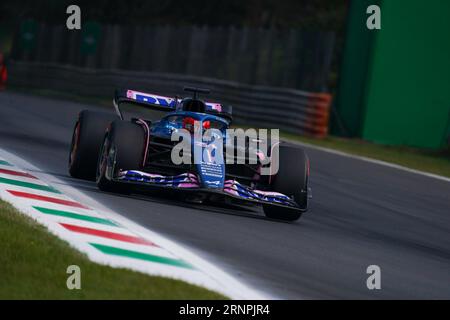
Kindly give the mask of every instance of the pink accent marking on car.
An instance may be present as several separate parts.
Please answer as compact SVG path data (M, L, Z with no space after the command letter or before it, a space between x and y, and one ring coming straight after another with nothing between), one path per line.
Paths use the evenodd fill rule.
M200 187L198 183L181 183L177 186L180 188L196 188Z
M156 178L165 179L174 177L173 176L165 176L163 175L150 173L144 172L137 170L120 170L118 174L119 177L127 176L125 175L130 171L132 171L140 175L145 176L151 178ZM192 182L198 182L198 178L195 174L186 172L186 178L187 178ZM183 175L184 174L181 174L177 176L176 177Z
M148 173L136 170L132 170L135 172L144 176L147 176L151 178L164 178L167 177L162 175L156 174ZM119 176L123 176L126 175L127 172L131 170L122 170L119 172Z
M143 120L139 118L137 122L144 126L146 133L146 143L143 160L142 166L144 167L147 159L148 153L148 148L150 136L150 130L148 124Z
M127 97L132 99L136 99L137 94L138 95L150 97L157 99L163 99L170 103L176 99L170 97L157 95L155 94L142 92L131 90L127 90ZM181 101L180 99L179 101Z
M253 192L263 196L270 196L275 197L279 196L286 197L286 195L277 192L269 191L257 190L255 189L251 191ZM236 185L241 185L235 180L226 180L224 183L224 192L226 189L236 191L234 188Z
M222 105L218 103L205 102L207 103L204 103L208 106L209 106L214 110L219 111L217 112L222 112Z
M229 188L224 188L224 192L226 192L233 195L238 196L239 194L237 191Z
M269 182L268 180L269 185L271 184L272 176L273 176L272 173L272 166L273 168L272 164L273 150L275 146L280 144L280 142L279 142L275 143L275 144L271 146L271 154L270 169Z
M276 192L265 191L259 190L253 190L253 192L257 193L264 196L274 196L272 197L280 196L284 196L282 197L286 196L286 195Z
M260 161L264 161L265 160L265 156L263 152L259 151L260 152L256 152L256 154L258 157Z

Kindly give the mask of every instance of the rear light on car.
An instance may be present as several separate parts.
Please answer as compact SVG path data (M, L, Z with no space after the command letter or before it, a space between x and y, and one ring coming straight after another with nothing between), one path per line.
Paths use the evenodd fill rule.
M210 129L210 121L206 120L208 121L204 121L203 124L203 129L208 130L206 129Z

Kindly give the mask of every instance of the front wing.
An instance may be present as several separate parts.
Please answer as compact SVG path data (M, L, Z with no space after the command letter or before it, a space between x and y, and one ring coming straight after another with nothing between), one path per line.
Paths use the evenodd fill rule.
M202 188L196 175L192 173L185 173L174 176L166 176L134 170L119 170L117 175L110 180L119 183L126 183L142 187L157 188L162 188L187 191L200 193L220 195L245 202L279 206L304 211L306 210L300 208L296 202L286 195L279 193L252 189L239 183L237 180L226 180L223 189L219 188Z

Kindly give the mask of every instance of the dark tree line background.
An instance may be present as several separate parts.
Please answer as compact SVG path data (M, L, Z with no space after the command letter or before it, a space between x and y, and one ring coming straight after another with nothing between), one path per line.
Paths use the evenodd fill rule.
M330 30L337 31L343 28L349 0L189 0L77 0L2 0L0 6L0 21L4 22L27 18L32 18L42 21L54 23L61 23L66 21L65 11L68 5L75 4L81 6L83 19L115 24L155 24L227 26L231 25L240 26L244 25L260 27L296 27L311 30Z
M336 85L337 77L344 40L344 33L348 8L350 0L37 0L36 0L0 0L0 42L2 37L1 33L11 33L18 29L20 22L29 18L51 25L65 25L67 17L66 8L73 3L81 7L82 23L89 21L96 21L103 24L116 25L146 26L152 25L228 27L233 26L237 28L246 26L259 28L296 29L307 31L331 31L335 33L335 45L328 87L332 90Z

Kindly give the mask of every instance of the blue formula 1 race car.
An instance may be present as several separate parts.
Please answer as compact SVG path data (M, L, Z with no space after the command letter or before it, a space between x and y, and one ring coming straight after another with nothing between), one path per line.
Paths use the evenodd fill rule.
M267 139L265 145L260 138L245 135L241 141L239 136L230 138L229 133L232 119L231 108L218 103L205 102L198 98L198 94L206 94L210 90L190 87L184 89L193 93L192 97L181 98L177 97L173 98L130 90L117 90L113 102L116 114L109 114L87 110L81 111L74 127L69 159L69 172L72 177L90 180L95 180L99 189L107 192L129 193L143 190L151 192L156 189L173 190L180 193L185 200L197 203L216 202L262 206L265 215L272 219L291 221L299 219L308 206L308 194L309 160L303 149ZM163 111L164 115L156 121L139 118L125 119L122 104L132 104L143 110L154 110ZM202 133L210 133L209 140L205 141Z

